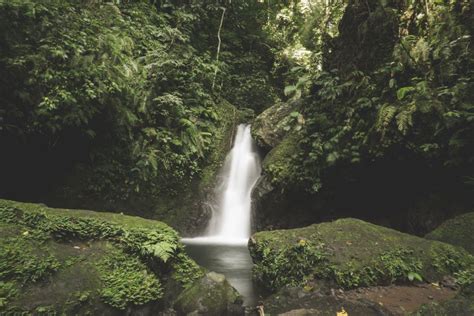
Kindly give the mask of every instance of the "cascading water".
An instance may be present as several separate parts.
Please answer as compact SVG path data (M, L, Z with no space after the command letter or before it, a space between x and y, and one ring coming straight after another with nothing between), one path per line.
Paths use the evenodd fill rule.
M215 193L218 199L217 208L213 209L213 214L208 227L206 236L183 240L186 242L192 242L196 243L203 242L226 244L246 244L251 232L251 192L261 173L260 160L255 147L250 131L250 125L241 124L238 127L233 147L227 157L223 168L221 172L221 180L216 189Z
M251 201L251 192L261 172L258 154L254 151L254 146L250 131L250 125L238 125L237 133L235 139L234 145L226 160L223 170L222 194L220 198L220 203L218 211L214 213L208 230L210 235L218 239L232 241L245 240L245 243L250 235Z
M255 146L251 137L250 126L242 124L238 126L232 149L227 156L215 192L216 202L213 208L213 214L204 237L186 238L182 240L186 245L187 253L201 265L212 271L224 274L229 282L236 288L243 297L245 305L253 305L257 303L258 291L253 282L251 270L253 265L246 245L251 233L251 192L259 177L261 170L259 157L255 150Z

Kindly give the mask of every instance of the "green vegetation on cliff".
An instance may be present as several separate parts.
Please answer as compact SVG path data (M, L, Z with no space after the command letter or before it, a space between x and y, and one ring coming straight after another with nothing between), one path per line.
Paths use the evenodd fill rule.
M332 168L350 166L356 170L358 166L384 159L409 159L421 161L434 167L449 168L465 181L472 176L472 154L469 149L473 147L473 73L474 54L471 48L471 38L474 30L473 9L470 1L368 1L350 0L339 24L339 33L332 38L326 39L325 44L330 50L307 50L310 56L324 54L323 62L317 58L293 62L306 68L299 70L299 84L287 87L288 93L299 93L292 98L302 98L302 114L305 123L298 141L304 150L294 159L295 171L281 181L284 186L298 185L310 191L317 192L322 188L325 177ZM309 24L312 20L306 19L304 23Z
M258 208L264 219L258 219L257 227L264 229L274 227L289 228L324 220L350 216L365 219L415 234L424 235L450 216L472 210L473 146L474 84L472 39L474 28L473 1L413 1L405 0L383 1L375 0L316 1L296 1L278 11L271 29L274 35L280 35L282 53L277 58L279 69L286 65L282 80L285 84L286 104L276 104L257 117L253 133L268 153L263 163L265 181L260 181ZM278 114L285 108L293 108L282 117Z

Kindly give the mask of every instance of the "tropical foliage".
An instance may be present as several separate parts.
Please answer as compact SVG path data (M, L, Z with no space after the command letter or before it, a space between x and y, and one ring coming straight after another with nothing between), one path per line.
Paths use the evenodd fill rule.
M285 94L292 98L302 98L304 103L303 109L304 127L299 133L301 153L293 158L294 170L288 174L291 179L276 179L282 183L291 183L315 192L321 189L325 175L333 166L359 166L398 154L399 159L425 161L427 165L444 167L461 171L467 182L471 176L473 157L468 151L473 145L473 71L474 55L470 46L473 28L470 5L466 1L438 2L408 2L402 6L371 1L364 14L372 12L368 22L357 24L346 14L339 27L344 33L334 38L328 32L325 44L333 47L330 51L324 48L310 52L309 62L294 70L297 76L285 89ZM383 33L384 29L395 29L396 33L374 45L378 39L369 40L363 37L373 35L367 28L369 23L380 23L377 32ZM348 35L362 39L359 44L360 56L347 57L356 46L341 47L338 43L346 43ZM370 56L379 56L368 65L364 64ZM317 57L323 54L323 67Z
M131 195L144 191L156 194L176 191L191 181L200 171L213 147L216 128L220 123L218 94L222 93L237 106L262 108L272 101L271 93L265 98L254 97L261 91L270 91L268 76L264 70L269 67L263 59L268 50L262 43L258 25L259 5L252 2L237 4L231 2L185 3L178 1L162 1L150 3L146 1L19 1L0 1L1 33L0 71L2 107L0 111L0 130L11 147L5 149L9 154L2 165L13 164L32 147L40 166L46 179L63 178L73 167L88 193L112 202L128 199ZM14 188L14 182L34 178L35 171L22 177L22 168L15 168L15 173L5 179ZM219 22L222 13L223 22L220 53L215 51ZM247 34L246 29L255 28L255 33ZM236 69L241 68L239 76L234 75Z

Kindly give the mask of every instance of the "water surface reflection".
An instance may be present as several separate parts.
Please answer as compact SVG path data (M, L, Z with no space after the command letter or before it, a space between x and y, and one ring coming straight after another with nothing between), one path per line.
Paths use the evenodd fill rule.
M251 272L252 266L252 261L246 245L229 245L197 244L193 243L188 245L185 241L187 253L200 265L208 269L225 275L230 284L236 288L243 297L244 301L244 305L252 306L258 303L260 293L253 281Z

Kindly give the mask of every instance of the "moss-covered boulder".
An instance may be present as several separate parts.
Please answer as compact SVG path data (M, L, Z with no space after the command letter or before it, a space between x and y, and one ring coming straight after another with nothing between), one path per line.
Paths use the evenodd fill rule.
M454 299L441 303L433 303L424 305L420 310L412 314L412 316L441 316L464 315L474 315L474 297L465 297L461 295Z
M315 200L314 195L308 194L305 190L300 187L287 186L295 173L295 166L294 157L301 152L299 145L301 139L301 135L295 132L290 132L266 155L262 163L262 175L255 187L252 193L253 206L254 212L254 223L256 231L278 228L282 228L301 227L320 220L319 216L323 212L318 212L319 202Z
M410 235L355 219L348 218L326 223L317 224L298 229L257 232L249 241L250 252L255 264L254 275L257 281L270 290L275 291L286 285L299 286L315 280L335 287L352 288L363 286L382 285L400 282L409 282L423 279L432 282L440 281L444 275L453 275L461 285L472 282L474 259L468 252L459 247Z
M473 232L474 222L474 212L470 212L472 213L467 213L446 221L433 231L427 234L425 238L436 240L452 244L457 246L461 246L472 254L474 254L474 236Z
M224 315L243 315L244 311L242 307L242 300L238 292L229 284L224 275L210 272L197 281L190 287L183 291L176 301L174 307L179 315L213 315L217 316Z
M185 254L176 232L164 223L119 214L103 213L81 210L53 209L42 205L0 200L0 314L17 312L80 315L90 314L94 315L155 314L167 306L170 297L177 297L181 291L203 275L202 270Z
M441 303L437 302L432 302L432 303L423 305L418 311L412 314L412 316L440 316L463 315L474 315L474 282L471 285L463 289L461 293L452 299Z
M268 151L276 147L284 138L288 132L288 128L291 127L291 119L290 115L293 111L297 111L299 104L298 102L279 102L264 111L255 118L252 125L252 135L260 147Z
M351 316L389 316L393 315L383 306L377 303L366 300L354 300L346 299L333 295L325 295L319 291L309 291L299 288L284 288L277 293L265 299L263 303L265 315L309 316L327 316L344 315L344 312Z

